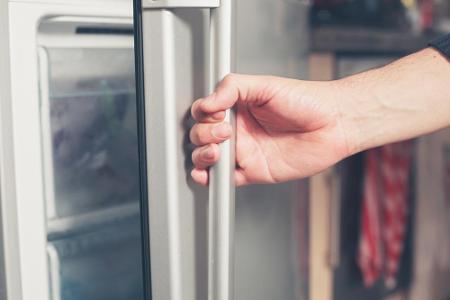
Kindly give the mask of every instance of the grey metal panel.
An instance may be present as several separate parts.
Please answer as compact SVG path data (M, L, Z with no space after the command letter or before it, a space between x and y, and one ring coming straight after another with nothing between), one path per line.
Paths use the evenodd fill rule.
M17 231L17 225L15 191L14 152L13 148L12 125L10 73L9 50L9 32L8 1L0 1L0 214L0 299L17 300L22 298L21 291L19 251L19 247Z
M206 94L208 83L206 71L208 47L207 41L209 18L208 10L198 9L176 9L172 10L143 10L144 80L145 92L146 130L148 173L148 184L152 294L154 300L201 300L207 297L207 190L192 183L189 174L190 151L187 149L190 106L193 100Z
M309 25L308 18L309 6L304 4L308 1L288 0L248 0L244 1L236 1L237 21L237 73L266 74L299 78L307 78L307 58L309 50Z
M295 231L304 229L295 227L299 223L307 224L306 220L295 220L299 217L293 210L297 204L305 200L305 195L300 188L305 182L294 181L278 185L254 185L236 189L236 193L235 256L235 300L281 300L304 299L305 289L296 290L296 285L306 280L306 274L299 274L299 253L307 252L307 244L299 244ZM266 74L299 78L307 78L307 57L309 49L308 40L308 7L306 1L288 0L246 0L236 1L237 21L237 35L236 48L237 72L251 74Z
M296 241L293 229L295 222L294 201L299 201L303 195L299 195L300 190L295 182L272 185L247 186L237 189L235 236L236 253L235 258L235 292L237 300L305 300L301 296L295 294L296 281L300 279L295 277L296 270L299 266L295 246Z

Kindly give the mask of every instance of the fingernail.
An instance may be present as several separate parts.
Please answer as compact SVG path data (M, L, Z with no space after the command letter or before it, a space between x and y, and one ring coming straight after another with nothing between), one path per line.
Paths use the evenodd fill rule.
M229 136L231 133L231 129L229 125L225 123L222 123L217 125L212 128L211 133L214 137L222 139L229 137Z
M206 159L212 159L214 156L214 152L212 148L210 147L207 148L202 151L202 157Z

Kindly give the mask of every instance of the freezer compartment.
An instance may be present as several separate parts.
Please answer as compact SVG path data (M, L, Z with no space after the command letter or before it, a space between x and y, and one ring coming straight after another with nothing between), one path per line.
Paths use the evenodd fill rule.
M49 263L52 300L104 300L143 299L142 265L141 258L140 229L139 218L128 218L112 225L101 227L92 231L88 231L65 238L50 241L47 248Z
M51 300L102 300L143 299L144 286L143 281L139 192L139 176L133 42L131 26L122 19L100 19L69 17L56 17L44 21L39 27L38 51L39 63L40 108L46 214L48 272Z
M40 48L41 80L41 112L42 118L46 191L47 217L51 219L86 213L128 203L137 203L139 198L139 181L137 135L133 51L129 48L61 48Z

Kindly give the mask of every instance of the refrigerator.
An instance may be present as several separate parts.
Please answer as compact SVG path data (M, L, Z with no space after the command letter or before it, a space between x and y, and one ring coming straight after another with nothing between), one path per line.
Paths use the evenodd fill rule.
M189 176L192 165L190 154L193 149L188 137L189 128L194 124L188 112L194 100L211 91L212 44L214 15L226 2L195 0L190 1L66 0L12 0L0 2L0 190L1 194L0 299L104 300L143 299L165 300L238 299L308 299L308 245L307 182L299 181L267 186L263 185L235 188L230 178L221 179L235 201L230 200L227 244L217 248L219 254L227 249L226 268L214 271L211 261L211 241L216 238L211 230L211 193L209 189L195 184ZM305 77L305 55L307 48L305 3L294 0L228 2L233 15L223 26L230 29L228 47L219 49L233 54L234 66L230 63L230 72ZM226 293L216 297L211 296L211 277L214 272L223 272L216 286L229 288Z

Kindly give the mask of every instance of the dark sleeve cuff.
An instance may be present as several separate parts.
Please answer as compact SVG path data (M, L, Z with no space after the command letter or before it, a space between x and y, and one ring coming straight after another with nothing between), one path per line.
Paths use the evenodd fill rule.
M445 56L449 59L450 59L450 34L449 34L442 36L435 39L428 44L428 46L432 47L439 51L439 52Z

